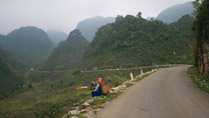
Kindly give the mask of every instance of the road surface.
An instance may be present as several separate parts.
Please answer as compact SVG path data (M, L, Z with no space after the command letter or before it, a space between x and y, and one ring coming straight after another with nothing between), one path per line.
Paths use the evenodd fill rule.
M96 117L99 118L209 118L209 94L200 90L193 82L187 74L188 65L184 67L175 67L160 71L138 82L129 88L123 93L118 97L112 101L106 104L105 108L98 111Z

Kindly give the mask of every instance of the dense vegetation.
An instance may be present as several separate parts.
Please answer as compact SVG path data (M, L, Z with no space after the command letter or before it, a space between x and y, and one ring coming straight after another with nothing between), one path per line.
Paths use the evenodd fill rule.
M203 74L208 77L209 75L209 53L208 55L209 48L208 50L209 44L209 14L208 16L209 10L209 1L207 0L203 0L201 3L199 0L195 0L197 1L193 2L194 5L196 9L197 10L193 13L196 15L193 27L194 32L195 30L196 36L196 41L197 39L195 54L195 67L197 67L200 71Z
M87 40L82 36L80 31L79 30L76 30L72 31L67 39L59 44L58 47L55 48L54 51L46 62L42 69L47 70L65 70L75 68L81 62L83 58L83 54L85 50L89 43L88 40Z
M189 14L191 15L192 11L193 13L194 8L192 4L192 2L186 2L186 3L173 6L170 7L162 11L156 18L157 19L169 24L176 21L184 15Z
M187 41L188 45L189 43L190 50L190 54L195 55L193 54L194 52L195 43L196 43L194 36L195 38L195 35L193 31L192 32L193 21L194 23L194 18L187 14L187 15L182 16L178 21L170 24L170 25L175 27L179 29L179 30L183 35L181 36L187 39L190 39L188 40Z
M94 39L88 48L84 56L84 59L81 67L92 69L93 68L97 68L101 69L108 68L113 68L128 67L139 66L160 64L175 63L191 63L192 59L190 44L192 40L185 35L185 32L183 32L177 28L165 24L160 21L148 21L142 18L139 13L138 17L136 17L129 15L125 17L119 16L116 18L116 22L108 25L104 26L98 30Z
M10 95L10 94L15 92L23 88L23 80L21 80L22 75L22 71L23 69L24 71L24 66L16 61L15 59L2 49L0 47L0 99L4 98ZM22 70L20 70L21 67Z
M171 25L178 28L182 31L192 34L192 29L191 31L194 19L189 15L188 14L183 16L178 20L179 21L169 24Z
M82 21L78 23L76 29L79 29L80 30L82 34L87 40L92 41L92 39L93 39L98 28L100 28L100 27L105 25L109 23L111 23L115 21L115 18L111 17L104 18L104 17L99 16L96 16L89 18Z
M53 45L51 41L48 37L46 33L42 30L35 27L22 27L22 28L15 30L8 34L5 38L0 40L0 46L5 50L15 57L21 62L28 66L36 66L43 62L49 55L52 51L53 49Z

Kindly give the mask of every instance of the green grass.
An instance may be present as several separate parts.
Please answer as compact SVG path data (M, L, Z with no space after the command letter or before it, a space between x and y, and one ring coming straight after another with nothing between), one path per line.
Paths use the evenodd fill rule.
M126 83L126 87L129 87L133 85L132 83L128 83L127 85Z
M88 118L82 114L78 114L78 117L81 118Z
M104 107L104 103L107 103L105 102L110 101L115 98L120 94L123 93L119 91L115 93L110 93L106 95L104 95L100 97L94 98L92 102L90 102L90 104L93 109L102 108Z
M203 75L198 71L199 70L194 67L190 67L187 72L188 73L190 77L194 82L200 89L209 93L209 79Z

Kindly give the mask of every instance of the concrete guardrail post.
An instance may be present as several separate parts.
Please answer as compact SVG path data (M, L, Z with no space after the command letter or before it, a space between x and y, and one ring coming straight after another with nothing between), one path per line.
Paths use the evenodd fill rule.
M131 80L134 80L133 75L133 73L130 73Z
M144 74L142 69L140 69L140 73L142 77Z

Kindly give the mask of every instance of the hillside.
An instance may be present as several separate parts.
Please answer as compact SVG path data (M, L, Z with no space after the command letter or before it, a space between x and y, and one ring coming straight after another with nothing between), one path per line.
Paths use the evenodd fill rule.
M97 30L99 28L102 26L107 25L105 24L111 23L115 21L115 18L111 17L106 17L106 18L99 16L96 16L89 18L79 22L77 25L76 29L79 29L84 37L88 40L91 41L94 37Z
M28 66L36 66L43 62L50 54L52 52L53 48L52 42L44 31L35 27L22 27L18 29L13 31L6 36L5 39L1 40L0 46L5 50L7 51L16 58L22 63Z
M164 22L164 23L168 23L169 24L176 21L184 15L189 14L191 15L192 11L193 13L194 8L192 4L192 2L186 2L186 3L173 6L170 7L164 10L160 13L159 14L156 18L158 20L160 20Z
M188 14L183 16L178 20L179 21L169 24L180 29L183 31L190 31L191 33L192 29L191 31L194 19L189 15Z
M106 68L110 68L131 67L149 65L161 64L174 63L186 63L191 62L192 58L190 52L190 48L188 43L191 39L183 36L182 32L177 29L163 23L159 21L148 21L144 19L128 15L129 16L123 17L120 16L116 18L116 22L102 27L98 30L94 39L90 45L85 53L83 62L80 67L86 68L90 69L95 68L101 69Z
M59 46L57 45L62 41L66 40L68 35L63 32L59 30L48 30L47 33L50 39L51 39L55 46Z
M2 49L0 47L0 99L1 99L22 88L23 86L23 80L20 79L21 75L21 72L24 71L24 66L15 60L15 59Z
M42 68L42 69L47 70L56 70L71 69L76 67L81 61L83 57L83 52L84 54L85 49L89 43L88 40L87 40L82 36L80 31L79 30L75 30L71 32L68 37L67 40L63 41L56 47L54 51L48 59Z

